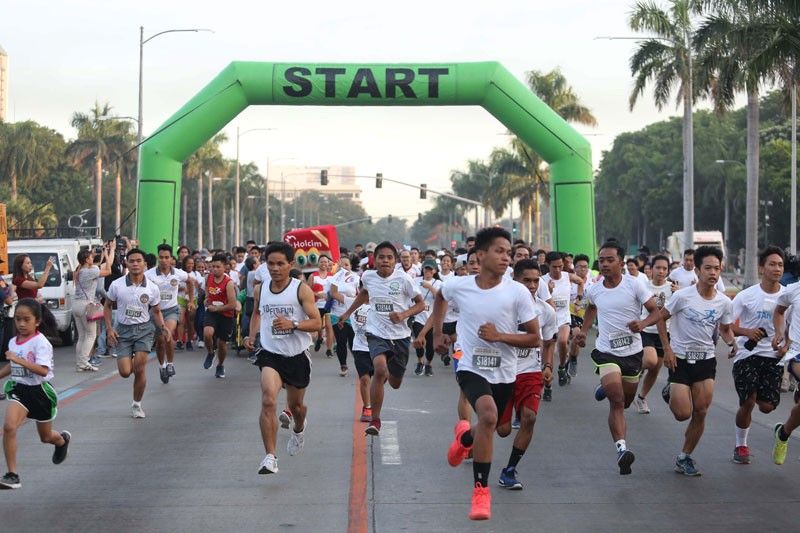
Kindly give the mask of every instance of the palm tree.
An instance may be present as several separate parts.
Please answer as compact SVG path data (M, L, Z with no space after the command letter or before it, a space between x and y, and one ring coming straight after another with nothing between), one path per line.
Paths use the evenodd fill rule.
M79 112L74 113L70 124L78 130L78 138L67 147L67 154L77 168L92 168L95 176L95 187L94 196L96 204L96 225L100 234L102 230L102 179L104 166L112 161L119 154L130 148L129 140L130 132L130 124L116 119L111 115L112 107L107 103L102 106L97 101L88 114Z
M184 176L197 180L197 248L203 248L203 177L208 175L210 187L213 174L222 174L225 170L226 164L220 150L220 145L228 140L224 133L218 133L188 158L184 164ZM212 243L214 228L209 228L209 235Z
M683 103L683 194L684 198L683 213L683 228L685 241L688 247L693 244L694 218L694 184L693 119L692 108L695 97L691 43L694 32L692 20L694 0L669 0L669 7L666 11L652 0L642 0L635 4L629 18L629 26L634 31L648 33L630 60L631 73L635 78L634 88L629 99L631 111L649 82L654 82L654 100L659 111L668 104L671 94L677 85L676 104Z
M758 198L759 166L760 151L759 146L759 85L764 81L776 81L779 54L765 52L775 35L772 25L774 21L774 11L766 8L764 2L752 0L706 1L709 10L704 20L698 28L694 44L699 52L699 62L704 79L709 80L708 87L716 109L721 112L731 107L737 92L744 90L747 95L747 192L745 226L745 287L757 283Z
M525 211L527 220L531 221L533 209L535 212L537 238L542 239L541 198L549 205L548 175L542 167L542 159L518 137L513 136L511 146L518 159L517 165L512 165L502 153L498 159L501 163L501 168L506 168L519 184L514 197L520 198L520 209ZM532 92L566 121L596 127L597 121L590 109L581 104L579 97L560 70L557 68L545 73L534 70L527 73L526 81ZM532 241L532 224L528 223L528 241ZM525 169L525 179L519 181L521 168Z
M53 151L56 144L52 138L58 135L51 130L42 127L31 121L3 125L0 134L0 175L6 176L10 179L11 189L10 198L12 202L18 199L18 190L20 180L24 189L28 189L41 185L41 179L45 177L52 162L56 157Z

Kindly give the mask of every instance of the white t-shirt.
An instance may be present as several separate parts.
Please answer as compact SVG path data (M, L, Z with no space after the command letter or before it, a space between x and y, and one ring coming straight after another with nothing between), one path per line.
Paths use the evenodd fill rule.
M623 275L619 284L613 288L607 288L603 282L593 284L585 294L587 305L594 305L597 309L598 331L596 343L596 349L601 352L619 357L631 356L642 351L642 344L640 335L631 331L627 325L632 321L639 321L642 307L651 298L651 294L644 288L643 284L632 277Z
M338 292L344 297L345 303L343 304L335 299L331 311L334 316L340 316L347 311L352 304L356 296L360 279L358 275L350 271L341 268L334 276L330 283L330 287L336 286Z
M637 281L646 287L649 281L649 280L646 275L640 272L637 276L633 276L626 271L628 270L626 270L624 275L629 277Z
M457 322L459 318L459 309L456 303L452 301L447 303L447 309L445 314L444 323L450 323ZM446 280L445 284L450 282L455 279L459 278L457 275Z
M777 304L788 308L788 314L784 317L789 324L788 334L791 344L787 356L800 354L800 283L794 283L787 286L778 299Z
M158 287L160 296L160 308L164 311L178 306L177 299L181 283L185 284L188 278L188 274L181 269L173 268L164 275L157 266L146 271L145 274L148 280L153 282Z
M744 345L749 339L745 336L737 336L738 351L734 362L744 359L753 355L771 358L777 358L777 354L772 348L771 343L774 336L773 314L780 297L787 289L781 285L776 293L771 294L764 291L759 283L743 290L736 295L732 303L732 320L739 320L739 327L749 329L763 328L767 332L767 336L759 341L752 351L747 350Z
M709 300L702 298L695 285L675 292L665 306L671 317L670 344L677 357L692 360L709 359L715 357L715 344L713 338L716 328L721 324L725 325L732 323L732 302L728 297L716 290L713 298Z
M433 308L435 297L434 291L428 289L422 286L424 279L421 277L415 280L423 299L425 306L424 310L416 315L415 316L415 322L419 323L424 325L430 315ZM435 279L430 280L434 290L438 292L443 285L441 281L434 278Z
M694 269L688 270L683 266L681 265L669 273L669 279L677 283L680 289L688 287L697 283L698 279L697 275Z
M478 335L479 327L486 323L492 322L500 333L518 333L518 325L534 320L537 316L530 293L522 284L504 277L497 286L484 290L477 285L475 276L455 277L442 287L441 294L448 303L455 302L460 310L460 314L456 330L463 354L459 362L459 372L466 371L482 376L490 383L514 383L517 372L517 353L515 348L505 343L494 343L480 339Z
M411 268L407 272L404 268L402 264L398 262L395 267L396 272L397 271L403 272L407 275L413 280L415 278L421 276L421 269L416 266L412 264Z
M271 277L269 273L267 264L264 262L256 269L255 278L256 283L262 283L266 282L271 281Z
M411 307L413 299L420 294L417 285L402 271L395 270L389 277L382 278L375 269L364 273L361 279L362 286L369 294L370 311L368 317L367 332L382 339L391 340L406 338L410 337L411 331L405 320L395 324L388 318L391 312L405 312Z
M330 288L331 283L334 278L329 272L325 278L320 277L318 272L315 272L311 277L310 282L315 295L315 301L317 309L322 309L326 306L327 298ZM322 298L318 298L316 293L322 291L324 294Z
M455 276L455 272L453 271L451 271L447 274L445 274L441 272L439 274L440 278L443 282Z
M549 274L542 276L540 282L539 287L545 286L548 290L551 279L554 283L554 287L551 293L552 302L555 309L559 326L566 324L570 324L571 320L570 316L569 307L571 292L571 284L568 274L562 272L561 277L557 280L553 279ZM537 296L539 291L537 288Z
M559 327L555 310L547 303L538 299L534 299L533 304L538 316L542 346L545 341L550 340L558 333ZM541 364L542 348L538 347L536 348L514 348L518 358L517 365L517 375L525 373L542 372Z
M53 348L51 344L43 334L37 332L36 334L20 344L17 343L17 337L14 337L9 341L8 350L16 354L20 358L27 360L28 362L47 367L49 370L47 376L41 376L32 372L26 368L13 362L10 363L11 369L11 379L18 383L33 386L40 385L44 382L50 382L53 378Z
M370 309L369 304L363 304L352 313L351 318L351 325L354 332L354 336L352 348L352 352L360 351L365 352L369 352L368 342L366 338L366 329L367 319Z
M663 308L666 303L672 297L672 283L666 282L660 286L655 285L651 280L647 280L647 289L655 299L655 302L659 310ZM645 328L643 331L652 334L657 334L658 330L656 325L652 325ZM649 312L643 307L641 317L643 319L649 316Z
M156 284L144 277L140 285L133 285L128 275L117 279L112 282L107 293L107 299L117 304L117 319L120 324L129 325L144 324L150 320L149 309L160 304L160 291Z

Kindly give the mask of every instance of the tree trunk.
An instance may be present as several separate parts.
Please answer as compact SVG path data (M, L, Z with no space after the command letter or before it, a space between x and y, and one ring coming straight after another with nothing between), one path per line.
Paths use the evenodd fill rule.
M222 210L222 223L221 242L221 246L224 251L228 249L227 239L228 233L228 228L227 221L228 217L227 202L223 201Z
M122 184L121 175L121 171L118 167L115 178L115 228L114 230L115 234L120 233L121 235L121 194Z
M11 200L12 202L16 201L18 196L17 183L17 176L16 171L12 169L10 177L11 179Z
M745 275L744 284L745 288L758 283L757 268L757 257L759 194L759 111L758 91L757 87L748 87L747 122L747 182L745 242Z
M688 51L688 69L690 74L685 83L683 98L684 112L682 128L683 132L683 223L684 238L688 249L694 246L694 174L693 151L693 119L692 98L693 94L692 81L691 51ZM690 40L687 34L686 41Z
M197 179L197 249L199 250L203 248L203 184L202 174L200 174Z
M98 235L102 236L102 160L100 157L96 157L95 162L95 180L96 194L95 198L96 202L96 226Z

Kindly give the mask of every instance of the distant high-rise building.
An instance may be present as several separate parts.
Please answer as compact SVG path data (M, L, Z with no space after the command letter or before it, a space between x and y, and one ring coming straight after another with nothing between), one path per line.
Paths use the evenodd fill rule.
M0 122L7 122L8 94L8 57L4 49L0 45Z

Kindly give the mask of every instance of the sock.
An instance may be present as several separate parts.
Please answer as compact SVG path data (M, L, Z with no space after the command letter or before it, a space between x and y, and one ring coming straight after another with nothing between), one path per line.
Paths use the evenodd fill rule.
M790 434L789 434L784 431L784 427L782 424L779 429L778 436L781 441L788 441Z
M165 362L161 363L160 362L161 368L166 368L167 364L166 360Z
M689 455L683 452L682 452L678 455L678 459L681 460L683 460L687 458L688 456Z
M641 400L645 400L645 397L640 394L637 394L638 398Z
M516 468L525 451L512 446L512 449L508 464L508 468Z
M132 405L134 406L141 407L141 402L139 401L133 401Z
M475 461L474 460L473 465L474 485L479 485L482 487L488 487L488 480L490 471L491 463L483 463Z
M467 431L462 434L462 435L460 440L462 445L466 448L468 448L472 446L474 441L474 439L471 431Z
M736 430L736 447L747 446L747 439L749 431L749 427L747 428L739 428L737 425Z
M622 452L627 450L626 443L625 439L621 439L615 442L615 444L616 448L618 452Z
M551 389L552 388L551 385L547 384L549 385L545 385L546 390L547 389Z

